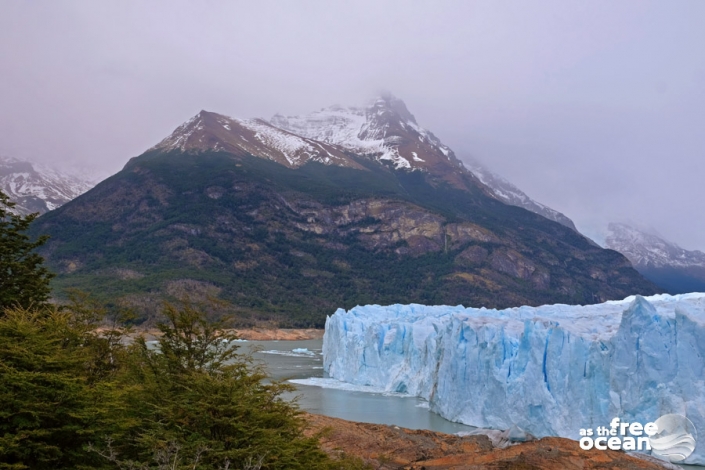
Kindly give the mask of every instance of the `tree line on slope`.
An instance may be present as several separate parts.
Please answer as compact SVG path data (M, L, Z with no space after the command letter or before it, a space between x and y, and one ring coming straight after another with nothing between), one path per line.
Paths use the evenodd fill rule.
M326 317L339 307L351 308L359 304L419 303L481 306L501 308L552 303L592 303L636 293L655 293L654 287L639 277L619 254L593 246L578 233L518 207L508 206L485 195L478 187L469 192L429 179L423 172L389 172L375 164L367 171L311 163L295 170L257 157L240 157L214 152L194 154L152 152L135 159L126 168L81 198L41 217L31 233L48 232L54 237L44 252L59 274L52 284L58 297L69 287L87 291L108 305L131 304L139 308L137 321L151 322L155 299L170 299L173 284L189 282L217 290L219 298L230 303L233 317L242 327L268 322L284 327L322 327ZM467 222L478 225L498 235L495 241L448 246L439 251L419 247L415 252L403 239L392 245L378 245L362 233L393 221L395 216L369 217L347 225L327 224L323 233L297 227L307 223L309 208L325 219L330 209L362 200L388 200L441 219L445 224ZM547 280L543 286L493 266L493 252L509 247L531 261ZM472 244L480 246L490 254L483 261L461 264L454 259ZM207 189L216 188L223 192L214 200ZM118 275L117 270L130 271L132 276ZM298 209L289 211L283 201Z

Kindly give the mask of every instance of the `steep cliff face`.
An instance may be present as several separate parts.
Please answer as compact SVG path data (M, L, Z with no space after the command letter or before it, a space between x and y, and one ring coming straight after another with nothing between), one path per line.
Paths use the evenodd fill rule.
M38 220L35 231L52 235L44 253L52 266L60 272L57 288L77 287L137 308L147 318L161 299L188 293L197 296L215 295L229 302L243 324L270 320L284 325L321 326L327 314L342 306L348 308L360 304L409 302L497 307L558 302L591 303L638 293L648 294L657 290L633 270L626 259L616 252L597 248L576 232L530 212L498 202L462 175L461 180L469 189L460 189L421 171L400 171L381 163L350 154L350 160L364 169L312 161L295 168L264 158L221 151L153 150L131 161L124 169L81 197Z

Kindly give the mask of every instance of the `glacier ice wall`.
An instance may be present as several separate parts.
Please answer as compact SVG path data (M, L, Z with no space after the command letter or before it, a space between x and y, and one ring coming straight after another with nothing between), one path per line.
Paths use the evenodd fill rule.
M561 436L579 440L579 429L608 426L613 417L620 417L622 421L648 423L667 413L685 414L695 425L700 434L696 450L686 463L705 463L705 294L685 294L674 296L630 297L624 300L586 306L553 305L502 310L423 305L359 306L347 311L340 309L326 321L323 349L325 371L333 378L358 385L370 385L392 392L408 393L428 400L433 411L450 420L480 427L502 429L516 425L537 436Z

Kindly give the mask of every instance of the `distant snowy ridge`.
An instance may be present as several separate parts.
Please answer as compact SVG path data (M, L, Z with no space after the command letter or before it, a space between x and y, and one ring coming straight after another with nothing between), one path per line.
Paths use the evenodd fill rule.
M630 297L624 300L585 306L556 305L499 310L417 305L367 306L338 311L327 319L323 345L324 369L331 377L351 384L372 386L389 392L408 393L428 400L433 411L450 420L484 428L507 429L515 425L537 436L561 436L579 440L579 429L607 426L616 415L624 421L647 423L667 413L685 414L702 434L705 432L705 294L688 294L675 296ZM700 439L693 455L687 459L687 463L705 463L705 439Z
M475 160L465 158L465 163L469 170L485 185L490 189L495 197L504 203L526 209L577 231L573 221L562 213L540 203L532 199L517 187L502 177L494 173Z
M682 248L675 243L666 240L658 235L644 231L622 223L610 223L608 227L609 233L605 241L606 247L624 254L632 263L636 267L650 267L654 268L669 267L705 267L705 253L697 250L690 251Z
M90 189L94 186L94 182L72 175L67 174L47 166L8 157L0 157L0 189L9 196L12 201L17 203L16 212L26 214L37 212L41 214L57 208Z
M697 291L705 291L705 253L697 250L686 250L674 243L651 231L638 229L623 223L612 223L608 225L609 234L604 242L606 247L622 253L643 276L670 293L679 293Z

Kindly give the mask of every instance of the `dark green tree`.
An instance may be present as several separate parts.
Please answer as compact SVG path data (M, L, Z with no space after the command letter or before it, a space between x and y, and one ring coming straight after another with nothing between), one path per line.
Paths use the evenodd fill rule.
M49 236L42 236L33 242L25 232L39 214L32 214L25 216L15 214L12 210L16 204L10 201L9 197L0 190L0 314L9 307L15 307L28 308L33 305L38 306L44 305L50 296L50 281L54 275L43 265L44 260L35 250L47 242Z
M126 402L133 404L127 411L129 419L121 418L123 422L139 423L134 427L128 427L113 435L112 451L126 459L121 464L153 461L155 454L170 460L174 468L205 468L324 469L347 467L349 463L334 463L320 450L317 439L303 436L304 423L298 409L280 397L283 392L291 390L291 386L281 383L267 383L265 371L255 364L249 356L237 353L233 336L220 321L207 319L204 308L186 301L178 305L166 304L163 310L165 321L158 325L160 332L158 347L154 349L141 339L136 342L130 376L123 390L130 390Z
M90 362L91 348L86 347L88 338L83 330L74 324L70 312L55 309L33 310L15 308L6 310L4 316L0 317L0 469L39 469L80 468L93 462L102 463L93 455L88 455L82 448L89 443L96 428L95 394L88 384L86 364Z

